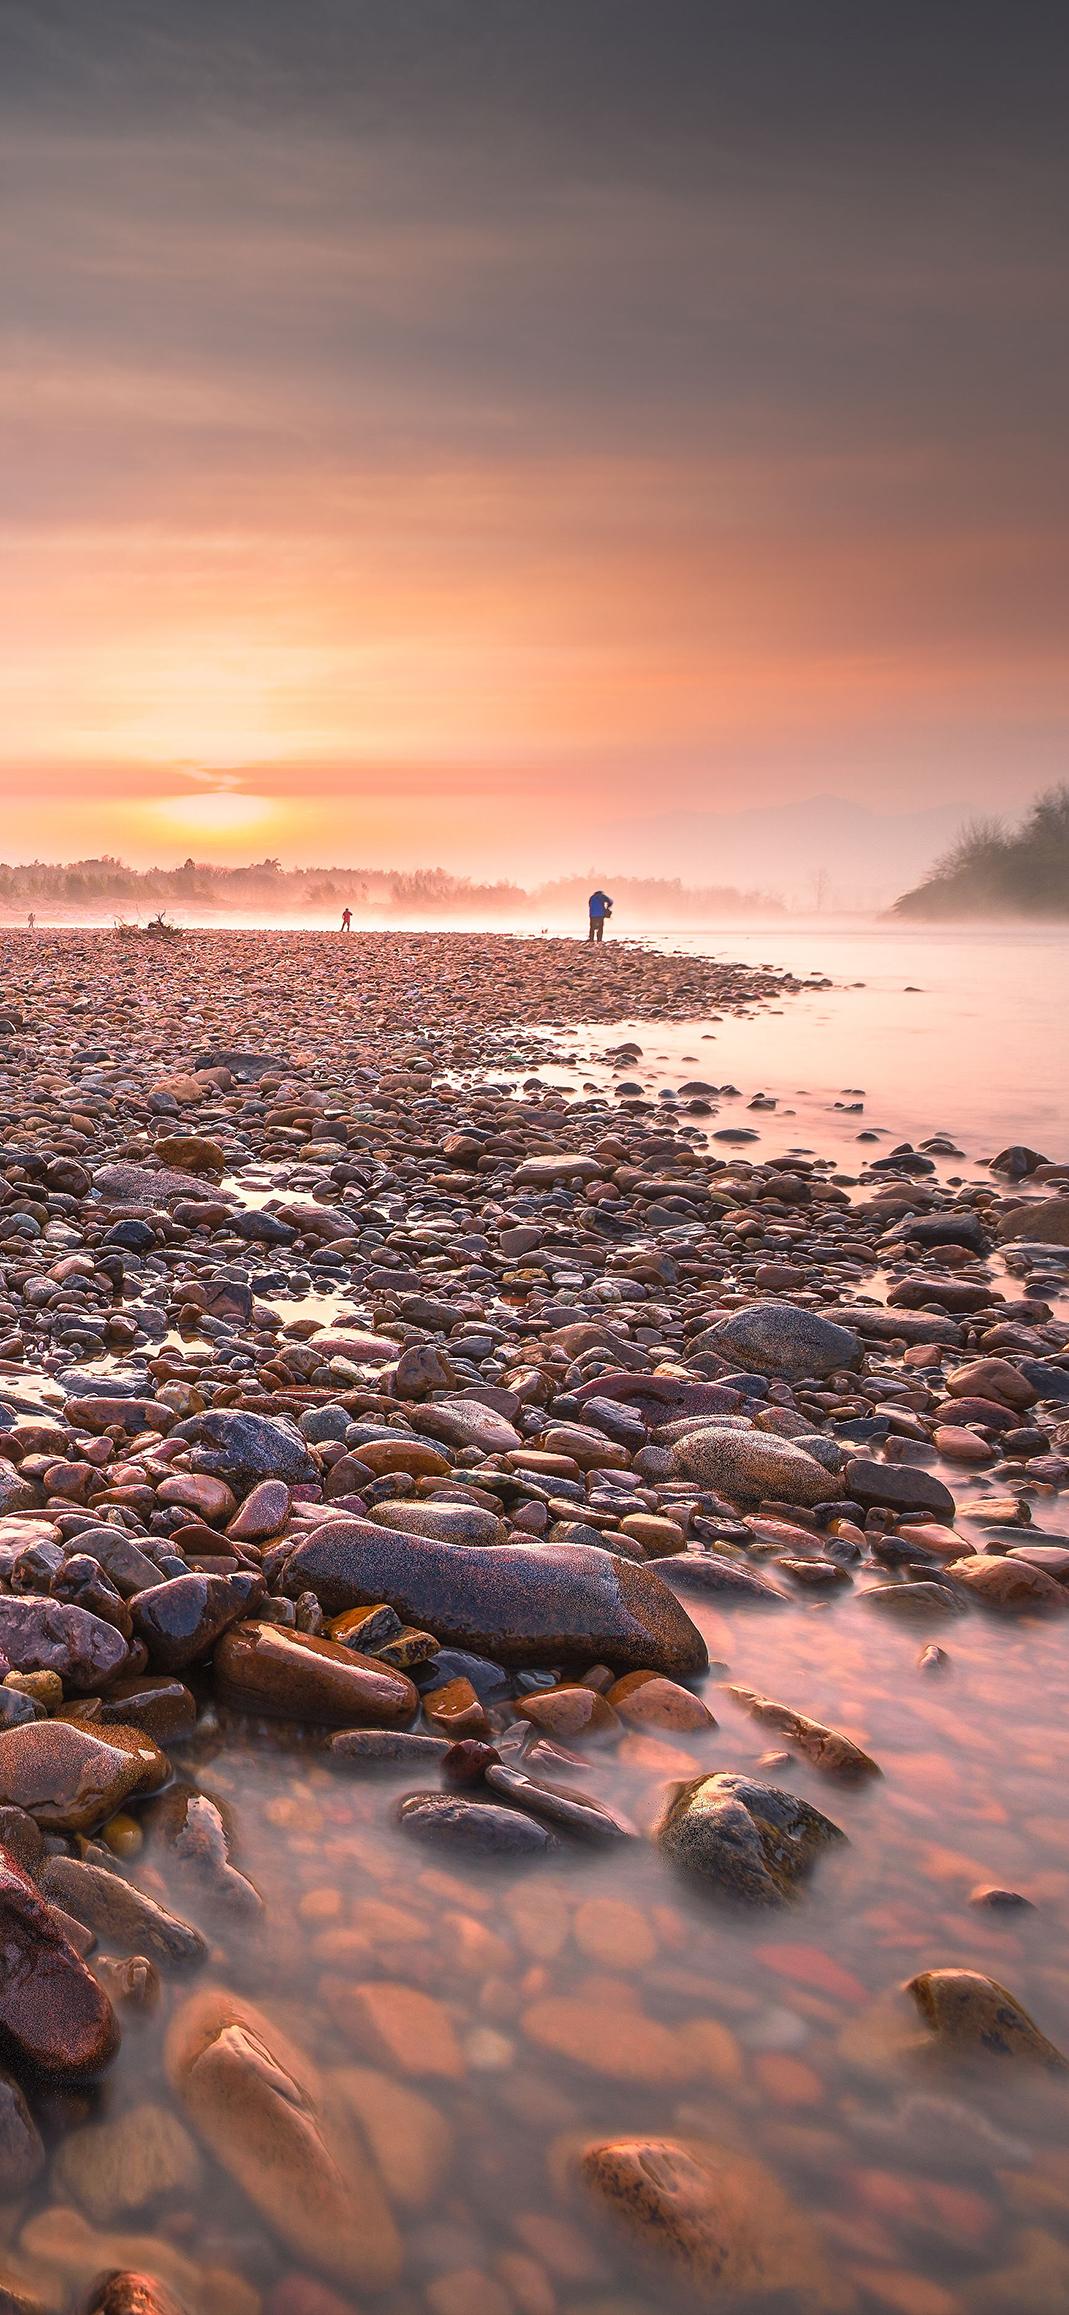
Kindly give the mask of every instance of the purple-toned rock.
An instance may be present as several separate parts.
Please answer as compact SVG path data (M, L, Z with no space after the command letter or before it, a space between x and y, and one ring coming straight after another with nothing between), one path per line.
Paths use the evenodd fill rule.
M283 1530L289 1513L291 1500L289 1487L282 1479L268 1478L254 1486L228 1525L227 1535L236 1541L259 1542L275 1537Z
M680 1678L705 1669L709 1658L703 1638L666 1584L644 1567L591 1546L564 1544L547 1549L527 1545L457 1546L403 1534L359 1518L328 1521L294 1549L285 1566L284 1586L292 1596L310 1588L331 1615L355 1606L388 1603L410 1624L433 1631L440 1640L506 1664L533 1665L603 1662L621 1670L649 1669Z
M135 1632L148 1650L150 1662L166 1671L178 1671L208 1654L226 1627L247 1613L248 1602L225 1576L194 1571L163 1582L135 1596L130 1604Z
M72 1603L57 1601L40 1594L0 1597L0 1649L14 1671L26 1672L44 1670L55 1671L74 1692L88 1692L103 1686L118 1673L127 1660L127 1644L113 1625Z

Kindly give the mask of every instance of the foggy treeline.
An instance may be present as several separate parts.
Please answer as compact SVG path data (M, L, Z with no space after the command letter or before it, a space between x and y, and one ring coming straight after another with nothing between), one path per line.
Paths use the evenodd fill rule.
M938 860L922 883L902 896L896 904L896 914L926 919L997 915L1069 917L1069 783L1061 783L1040 795L1016 830L996 818L976 819L965 826L956 840Z
M584 915L589 892L596 883L605 885L630 923L706 925L715 916L783 913L783 902L775 895L729 887L687 887L678 879L605 876L592 870L528 889L506 881L481 883L438 868L407 871L358 868L286 868L273 857L241 867L187 861L179 867L136 869L108 855L69 863L0 864L0 910L6 914L45 910L126 914L145 910L264 910L272 914L353 911L355 915L428 914L490 914L537 923Z

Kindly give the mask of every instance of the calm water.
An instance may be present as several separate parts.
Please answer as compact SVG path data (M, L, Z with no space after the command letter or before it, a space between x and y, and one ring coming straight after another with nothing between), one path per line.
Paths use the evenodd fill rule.
M688 1739L627 1736L615 1750L593 1750L576 1781L650 1824L668 1779L714 1768L754 1769L775 1741L722 1694L725 1679L751 1686L847 1731L876 1756L883 1778L857 1790L793 1758L774 1775L824 1808L849 1834L791 1912L753 1919L724 1916L673 1877L647 1845L609 1854L567 1851L552 1869L441 1869L392 1827L392 1801L415 1783L329 1771L308 1740L212 1715L177 1762L230 1812L237 1861L268 1901L262 1926L227 1926L152 1840L128 1870L212 1936L211 1978L249 1998L310 2055L348 2112L380 2117L379 2152L405 2249L403 2281L377 2296L361 2284L293 2295L294 2261L214 2162L196 2191L164 2195L113 2228L72 2218L64 2193L45 2183L8 2227L55 2308L107 2264L155 2264L195 2315L659 2315L702 2305L824 2315L821 2295L701 2300L640 2269L567 2183L573 2139L665 2133L711 2138L756 2158L815 2225L835 2283L826 2302L868 2315L1062 2315L1069 2302L1069 2093L1060 2080L997 2064L978 2074L933 2063L895 1989L922 1968L966 1964L1006 1982L1056 2043L1069 2050L1066 1643L1063 1625L968 1616L928 1626L885 1622L853 1591L831 1603L802 1596L789 1611L702 1610L714 1665L704 1689L721 1725ZM645 1052L631 1073L653 1093L696 1077L741 1088L704 1124L753 1123L765 1148L852 1146L860 1128L915 1138L944 1127L960 1138L963 1173L1010 1138L1066 1154L1066 943L1055 933L960 936L818 930L709 937L705 947L829 975L835 984L747 1020L634 1031ZM123 2054L90 2111L103 2119L163 2098L162 2017L127 2024ZM361 1989L386 1984L420 1994L426 2026L387 2056ZM618 1028L562 1039L573 1061L553 1074L608 1086L620 1075L601 1056L628 1033ZM962 1534L976 1536L990 1482L955 1471ZM992 1883L1027 1893L1034 1912L978 1912L969 1892ZM943 1675L922 1674L917 1659L930 1638L950 1653ZM1035 1515L1053 1533L1069 1524L1049 1499ZM772 1114L745 1109L758 1089L777 1098ZM576 967L611 970L610 953ZM863 1097L862 1116L834 1106Z
M948 1130L977 1160L1013 1140L1027 1141L1053 1158L1069 1154L1069 929L913 932L896 926L838 929L818 925L790 929L659 936L657 944L829 977L834 987L784 998L782 1009L758 1008L752 1017L652 1031L648 1023L588 1035L581 1050L602 1051L631 1033L643 1046L645 1064L663 1064L661 1082L670 1086L689 1076L776 1096L781 1109L793 1108L823 1150L872 1125L899 1139ZM777 1151L800 1139L798 1129L764 1118L760 1121L764 1148ZM835 1107L861 1088L865 1114L851 1118Z

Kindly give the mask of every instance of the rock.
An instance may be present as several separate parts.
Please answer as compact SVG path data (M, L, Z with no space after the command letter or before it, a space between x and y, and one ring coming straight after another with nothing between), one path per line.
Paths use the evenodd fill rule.
M708 1329L702 1345L745 1370L793 1381L817 1378L858 1365L862 1354L862 1339L850 1329L830 1321L811 1310L787 1302L771 1301L751 1304Z
M88 2078L100 2072L114 2055L120 2037L110 2002L61 1927L55 1911L12 1858L0 1850L0 1945L5 1966L0 1976L0 2041L15 2063L48 2080L61 2083Z
M45 2163L45 2153L39 2132L20 2086L6 2073L0 2071L0 2197L6 2202L20 2196L39 2174ZM3 2309L3 2296L0 2288L0 2315Z
M526 1160L517 1168L514 1178L517 1185L544 1188L571 1182L585 1183L599 1178L605 1172L602 1163L592 1156L568 1151L534 1156Z
M521 1435L505 1417L477 1401L458 1397L434 1401L413 1410L410 1420L421 1430L438 1439L458 1447L474 1447L486 1455L502 1453L521 1447Z
M168 2076L193 2125L214 2157L236 2180L273 2233L291 2253L334 2280L375 2293L395 2281L402 2261L401 2243L377 2176L355 2138L326 2108L324 2088L314 2068L276 2026L253 2007L224 1992L209 1992L194 1998L175 2014L166 2041Z
M83 1726L69 1720L44 1720L0 1732L0 1802L23 1810L45 1829L76 1834L91 1831L120 1809L125 1799L155 1776L161 1756L153 1740L135 1731Z
M1056 1196L1029 1202L1013 1209L999 1221L996 1234L1001 1243L1024 1240L1046 1245L1069 1246L1069 1196Z
M318 1472L296 1427L283 1418L270 1419L252 1413L213 1409L177 1424L172 1436L217 1449L226 1462L228 1478L244 1487L266 1478L282 1479L292 1486L318 1479Z
M658 1675L635 1672L618 1679L606 1693L606 1700L625 1724L640 1728L652 1728L674 1734L688 1734L717 1727L714 1716L702 1699L677 1683Z
M175 1134L161 1137L155 1142L155 1151L165 1167L176 1168L181 1172L193 1174L221 1175L226 1169L226 1154L220 1144L207 1136L192 1134Z
M186 1198L190 1193L189 1175L176 1168L152 1168L133 1162L122 1160L97 1168L93 1175L93 1187L105 1205L153 1209L168 1207L177 1197Z
M890 1584L866 1588L858 1595L868 1607L875 1607L880 1613L907 1620L930 1620L932 1616L952 1616L962 1611L963 1602L949 1586L931 1580Z
M152 1827L163 1836L178 1867L199 1884L205 1897L238 1919L257 1921L263 1912L263 1902L256 1888L230 1863L228 1834L219 1810L210 1797L188 1786L174 1785L151 1810Z
M173 2293L158 2278L129 2270L114 2270L102 2278L96 2287L86 2315L188 2315Z
M997 1357L985 1357L953 1370L947 1378L947 1390L954 1399L976 1397L1022 1411L1034 1404L1037 1396L1036 1389L1020 1371L1007 1360Z
M524 1698L515 1705L517 1717L528 1721L542 1734L565 1745L610 1739L620 1736L621 1730L616 1714L603 1696L594 1689L578 1683L559 1683L554 1687Z
M535 1546L454 1547L394 1533L361 1519L325 1523L293 1551L285 1567L285 1589L292 1594L310 1587L328 1612L386 1600L408 1621L431 1628L441 1640L512 1665L608 1663L615 1669L653 1669L681 1678L707 1668L706 1643L666 1586L649 1570L588 1546L561 1545L546 1551Z
M843 1493L843 1481L792 1443L757 1431L711 1426L676 1440L670 1450L671 1472L736 1502L774 1501L808 1506L828 1500Z
M181 1671L209 1654L222 1632L247 1612L248 1597L223 1575L193 1571L161 1582L133 1597L131 1608L134 1630L148 1651L150 1662L168 1672Z
M935 1476L915 1465L904 1463L883 1463L865 1458L857 1458L846 1464L845 1485L848 1496L865 1507L883 1506L901 1513L917 1512L940 1521L952 1522L956 1513L955 1499L948 1488Z
M674 1787L655 1832L661 1852L674 1864L698 1876L723 1895L748 1904L771 1906L790 1899L822 1849L846 1838L839 1828L805 1801L792 1794L742 1775L720 1773Z
M206 1959L208 1944L199 1930L170 1912L122 1878L120 1874L87 1861L57 1854L49 1857L41 1870L39 1884L43 1895L106 1942L132 1952L140 1952L168 1965L194 1965Z
M274 1717L322 1722L335 1726L362 1724L390 1726L413 1719L418 1707L418 1693L407 1675L333 1641L271 1623L243 1622L226 1633L215 1650L215 1691L222 1702Z
M1068 2061L1043 2034L1013 1995L996 1981L979 1972L951 1968L923 1971L909 1981L906 1988L933 2037L950 2052L966 2056L998 2056L1030 2059L1050 2068L1063 2069Z
M714 1551L688 1551L663 1560L653 1560L646 1564L670 1586L698 1596L756 1604L784 1603L786 1595L768 1580L742 1564Z
M462 1737L483 1737L489 1733L490 1725L485 1709L471 1683L467 1679L457 1678L423 1692L423 1708L425 1719L431 1729L449 1737L450 1741Z
M518 1810L470 1799L457 1792L425 1792L410 1794L399 1803L395 1818L402 1830L441 1850L444 1856L455 1855L513 1860L546 1855L558 1845L544 1826Z
M291 1500L289 1486L281 1479L266 1479L254 1486L228 1525L227 1535L236 1541L260 1542L281 1534L289 1514Z
M443 1349L435 1343L411 1343L405 1347L397 1361L393 1379L394 1394L401 1400L423 1400L438 1391L449 1391L455 1387L458 1379L455 1369Z
M376 2069L346 2065L333 2074L330 2081L357 2122L393 2203L406 2212L426 2209L440 2188L452 2154L453 2134L448 2120L426 2096Z
M191 1735L196 1724L197 1710L194 1696L175 1674L145 1673L138 1676L126 1675L111 1684L101 1703L100 1718L104 1724L119 1721L151 1736L161 1745L177 1742Z
M533 1777L524 1769L494 1759L485 1768L485 1784L544 1822L583 1840L599 1844L637 1838L636 1829L629 1819L589 1795Z
M988 1607L1011 1611L1059 1612L1069 1604L1066 1587L1042 1568L1016 1556L978 1553L951 1563L946 1572ZM0 1760L5 1739L0 1736Z
M817 1766L829 1773L849 1778L859 1778L881 1774L878 1764L860 1747L842 1733L744 1687L729 1685L727 1693L755 1719L778 1730Z
M329 1739L328 1752L332 1761L373 1769L426 1768L432 1761L441 1760L449 1749L450 1740L444 1737L390 1730L346 1728Z
M67 1687L80 1694L103 1687L125 1665L127 1644L115 1627L95 1614L76 1605L36 1595L0 1596L0 1650L11 1668L21 1671L51 1670L58 1673Z
M53 2181L60 2192L75 2202L95 2224L115 2224L167 2194L196 2195L202 2176L202 2163L192 2139L177 2118L166 2107L145 2101L113 2120L98 2121L74 2131L62 2141L54 2164Z
M407 1502L376 1505L369 1515L374 1523L388 1527L398 1532L421 1536L429 1540L464 1546L477 1545L487 1547L506 1542L509 1532L505 1521L498 1515L475 1504L431 1500L417 1503Z
M811 2220L791 2202L775 2176L756 2160L731 2148L701 2142L637 2137L588 2145L579 2159L579 2174L585 2186L645 2261L675 2272L701 2307L788 2304L795 2315L831 2315L852 2305L851 2286L830 2273Z
M416 1986L377 1979L353 1985L347 1978L332 1988L330 2005L342 2024L369 2057L396 2073L428 2079L460 2080L466 2068L450 2013L443 2003Z

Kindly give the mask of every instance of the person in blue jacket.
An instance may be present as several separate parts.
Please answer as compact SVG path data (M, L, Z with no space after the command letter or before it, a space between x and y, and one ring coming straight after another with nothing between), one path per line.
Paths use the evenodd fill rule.
M589 898L589 921L588 942L599 942L603 941L605 921L612 913L613 902L611 898L601 890L596 890Z

